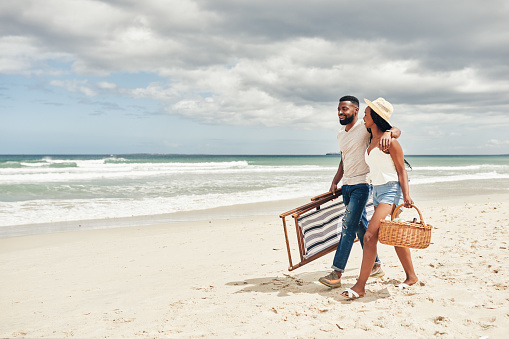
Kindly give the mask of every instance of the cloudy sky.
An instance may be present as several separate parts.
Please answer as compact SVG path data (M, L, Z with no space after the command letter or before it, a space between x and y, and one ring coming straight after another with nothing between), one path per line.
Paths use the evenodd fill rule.
M401 141L406 154L509 154L509 2L505 0L434 0L414 2L403 0L334 1L270 0L103 0L0 0L0 154L159 153L262 154L320 154L337 151L337 99L346 94L373 100L380 96L393 103L395 110L391 121L403 131Z

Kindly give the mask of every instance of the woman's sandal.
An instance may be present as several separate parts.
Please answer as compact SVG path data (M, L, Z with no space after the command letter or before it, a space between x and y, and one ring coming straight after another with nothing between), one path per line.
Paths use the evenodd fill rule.
M362 297L363 296L359 296L359 294L351 289L349 288L348 288L343 292L339 295L347 300L352 300L357 299ZM345 294L346 292L346 296Z
M412 285L409 285L405 283L401 283L395 286L395 287L401 290L409 288Z

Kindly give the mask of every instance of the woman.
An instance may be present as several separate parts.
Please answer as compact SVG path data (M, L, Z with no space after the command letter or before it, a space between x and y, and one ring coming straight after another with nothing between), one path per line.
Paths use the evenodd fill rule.
M392 105L383 98L379 98L372 102L364 98L368 106L365 110L364 122L366 127L371 134L371 140L364 157L370 169L370 180L373 186L373 200L375 211L369 223L364 239L363 256L359 278L353 287L344 291L340 296L350 299L361 298L365 293L365 285L375 261L377 251L378 233L381 220L392 214L398 204L404 203L405 208L411 207L413 202L409 194L408 176L405 167L404 155L401 146L397 140L393 139L388 150L384 152L378 147L379 141L385 131L391 128L389 119L393 111ZM397 286L402 289L414 284L418 281L412 264L410 250L402 247L394 247L406 274L406 280Z

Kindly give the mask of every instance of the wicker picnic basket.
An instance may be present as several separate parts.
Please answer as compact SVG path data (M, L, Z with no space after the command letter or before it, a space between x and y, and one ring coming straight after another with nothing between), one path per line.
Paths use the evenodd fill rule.
M402 247L421 249L427 248L429 246L431 238L431 232L432 226L424 222L420 210L414 205L410 205L416 209L420 217L420 222L398 221L394 220L396 213L403 204L400 204L394 211L391 220L381 220L381 223L379 231L379 240L381 243L393 246Z

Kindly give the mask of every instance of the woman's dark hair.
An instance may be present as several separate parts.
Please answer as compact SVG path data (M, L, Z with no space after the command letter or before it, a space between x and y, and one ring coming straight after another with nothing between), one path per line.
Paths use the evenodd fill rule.
M382 131L386 131L391 129L392 127L389 123L382 118L370 107L370 114L375 125ZM404 159L404 163L411 169L412 169L411 165L408 163L406 159ZM372 138L372 134L370 129L368 129L368 130L371 135L370 139Z
M381 131L385 131L390 130L392 126L386 121L382 118L370 107L370 114L375 124Z

